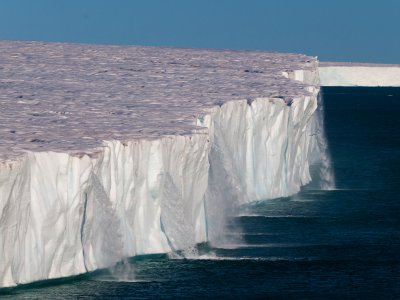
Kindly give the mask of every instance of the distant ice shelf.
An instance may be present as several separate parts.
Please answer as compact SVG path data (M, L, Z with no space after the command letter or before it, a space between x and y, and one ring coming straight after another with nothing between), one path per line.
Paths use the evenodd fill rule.
M216 241L225 228L227 217L236 206L252 201L292 195L311 180L310 165L326 157L318 96L319 90L318 65L316 58L302 55L251 51L228 51L63 44L51 43L1 41L0 46L0 129L2 137L0 141L0 288L41 280L71 276L110 266L123 258L140 254L161 253L190 249L198 243Z
M324 63L320 62L319 66L320 82L321 86L350 86L377 87L400 87L400 65L380 64L352 63L330 62Z

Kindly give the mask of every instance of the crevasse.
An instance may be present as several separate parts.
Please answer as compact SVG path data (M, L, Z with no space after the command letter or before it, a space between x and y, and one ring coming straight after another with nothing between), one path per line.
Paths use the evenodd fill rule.
M224 217L236 206L252 201L287 196L298 192L301 186L311 181L309 167L318 157L318 144L315 140L313 114L317 108L318 82L317 72L301 71L286 74L309 84L308 92L295 98L260 98L231 101L211 108L208 113L197 116L196 125L207 127L209 131L149 139L138 139L127 142L105 141L103 147L93 154L74 154L51 152L29 152L20 159L2 162L0 166L0 288L41 280L70 276L110 266L125 257L143 254L164 253L187 248L202 242L215 241L224 229Z

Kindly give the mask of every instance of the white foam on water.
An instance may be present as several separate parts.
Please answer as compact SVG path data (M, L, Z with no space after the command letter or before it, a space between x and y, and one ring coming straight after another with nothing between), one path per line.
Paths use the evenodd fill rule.
M311 202L315 202L320 200L314 199L292 199L289 201L296 202L306 202L304 203Z
M106 280L114 281L123 282L140 282L135 277L134 266L127 260L129 259L125 259L123 260L112 267L108 269L110 273L110 278Z
M209 255L203 255L189 259L191 260L222 261L268 261L272 262L281 261L299 261L307 259L308 258L300 258L302 257L297 258L289 257L291 258L285 257L254 257L244 256L240 257L228 256L219 256L211 254Z
M219 245L217 249L221 249L232 250L236 249L257 248L281 248L279 247L287 248L291 248L300 247L311 246L315 244L292 243L267 243L265 244L237 244Z

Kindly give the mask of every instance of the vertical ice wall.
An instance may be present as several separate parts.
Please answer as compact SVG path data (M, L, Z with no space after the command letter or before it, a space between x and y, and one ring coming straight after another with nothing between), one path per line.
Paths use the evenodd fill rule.
M319 69L321 84L323 86L342 86L383 87L396 87L400 86L400 65L380 64L354 63L333 62L325 63L320 64Z
M114 141L106 142L103 148L94 155L73 156L68 154L50 152L30 153L19 161L2 164L0 182L1 211L0 234L0 280L2 287L44 279L68 276L106 267L124 257L140 254L168 252L189 247L195 244L216 238L223 228L226 214L237 205L251 201L286 196L298 192L301 186L310 182L309 165L312 160L310 119L317 105L316 97L311 95L289 100L290 104L279 98L232 101L213 108L210 113L198 118L198 123L209 128L208 134L203 133L147 140L143 139L125 143Z
M189 136L178 136L149 140L137 140L124 144L116 141L106 142L103 149L91 157L87 155L77 156L54 152L30 153L18 161L1 164L0 172L0 286L8 286L40 280L74 275L109 266L124 257L149 253L162 253L184 248L206 239L203 196L207 187L209 138L202 133Z
M309 165L320 158L314 132L320 123L314 121L318 90L317 63L308 57L262 53L216 52L187 52L183 50L129 49L51 45L46 46L52 58L47 66L40 58L44 46L27 44L20 48L15 62L10 60L5 72L10 79L1 79L7 92L0 100L12 113L0 113L5 142L0 143L3 158L6 150L19 150L10 154L13 159L0 161L0 287L46 279L70 276L109 266L122 258L139 254L162 253L191 248L198 243L216 240L226 224L227 218L237 206L252 201L291 195L311 180ZM281 77L282 65L303 67L308 70L286 71L287 77L305 82L305 86ZM59 47L69 49L60 68ZM16 128L9 127L10 115L19 117ZM22 74L15 77L13 65L21 64ZM2 49L15 53L13 43ZM42 81L36 82L38 70ZM10 55L1 54L7 62ZM33 95L32 89L43 93ZM103 64L89 63L92 59Z
M301 186L311 182L309 167L313 161L315 152L313 139L311 118L317 106L316 95L290 99L290 106L282 99L276 98L229 102L221 107L215 107L210 115L201 120L200 125L204 125L210 128L211 142L209 183L206 198L209 237L211 241L216 241L226 225L227 219L237 206L253 201L288 196L298 192Z
M310 164L314 164L314 169L317 168L318 175L316 179L318 187L324 190L331 190L335 188L335 176L332 162L328 143L325 131L323 95L319 88L315 90L315 86L319 86L319 74L321 69L318 67L318 71L314 70L297 70L285 72L282 74L286 77L295 80L303 82L310 85L309 90L312 91L317 98L317 108L311 119L309 126L309 133L312 137L309 142L310 142L309 146L312 152Z

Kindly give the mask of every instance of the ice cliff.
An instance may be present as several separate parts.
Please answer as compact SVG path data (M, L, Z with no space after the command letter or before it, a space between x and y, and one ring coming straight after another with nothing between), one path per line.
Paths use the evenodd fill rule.
M323 86L352 86L375 87L396 87L400 86L400 65L382 64L352 63L328 62L319 64L320 84Z
M0 288L40 280L70 276L110 266L123 258L141 254L162 253L188 249L198 243L215 241L224 229L225 216L236 206L252 201L291 195L311 180L309 166L323 157L321 114L316 113L319 88L316 58L301 55L250 51L221 51L140 47L100 46L14 42L0 42L0 59L2 63L0 74L0 128L2 135L0 142Z

